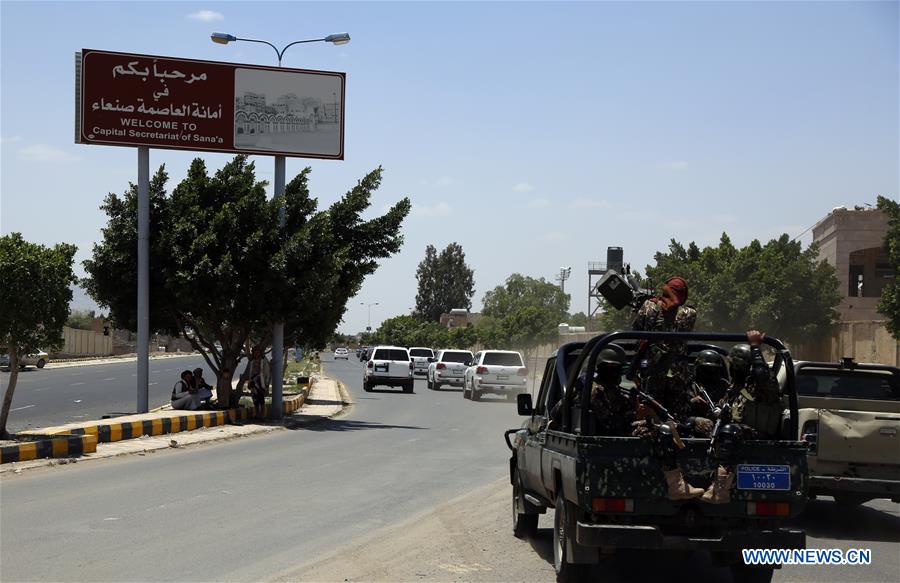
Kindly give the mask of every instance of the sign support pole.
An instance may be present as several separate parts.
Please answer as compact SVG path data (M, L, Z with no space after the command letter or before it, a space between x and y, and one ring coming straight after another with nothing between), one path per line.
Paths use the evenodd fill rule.
M272 408L270 412L270 419L281 420L283 417L283 400L284 326L283 321L273 324L272 337L273 346L272 351ZM275 156L274 181L274 198L278 200L284 196L286 177L286 160L284 156ZM285 209L282 201L279 210L279 229L283 229L285 222Z
M137 323L137 413L149 412L149 269L149 147L141 145L138 149L138 266Z

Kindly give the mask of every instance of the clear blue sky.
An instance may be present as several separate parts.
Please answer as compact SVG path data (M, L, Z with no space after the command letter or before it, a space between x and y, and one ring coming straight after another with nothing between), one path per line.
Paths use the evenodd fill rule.
M212 30L268 39L278 44L347 30L353 37L349 46L301 45L288 50L284 65L348 72L345 161L287 160L288 178L307 164L313 167L312 186L324 206L334 200L372 168L383 164L386 178L372 205L375 213L405 195L412 198L415 210L405 225L406 246L367 281L360 296L351 302L341 331L356 332L366 325L365 301L382 303L373 309L373 326L385 317L408 312L417 290L414 272L427 244L461 243L476 274L476 310L484 293L514 272L551 278L560 266L571 266L572 311L586 310L587 261L604 259L607 245L623 245L627 260L642 268L672 238L710 245L726 230L738 244L787 232L796 236L837 205L872 203L877 194L898 197L898 102L898 6L897 2L665 3L156 3L3 2L0 68L0 232L21 231L27 239L47 243L66 241L79 245L78 261L87 257L106 219L97 208L107 191L122 192L136 176L136 151L130 148L74 145L74 51L89 48L249 63L274 63L274 52L266 46L243 43L221 46L208 41ZM153 149L150 165L166 164L175 185L187 168L191 154ZM256 157L260 178L272 180L272 159ZM214 168L229 156L203 155Z

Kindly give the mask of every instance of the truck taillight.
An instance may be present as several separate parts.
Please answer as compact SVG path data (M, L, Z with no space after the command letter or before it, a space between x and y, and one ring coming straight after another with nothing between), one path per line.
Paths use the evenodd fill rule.
M412 361L410 361L409 365L409 369L412 370L414 369L414 362Z
M634 503L633 499L615 498L594 498L592 501L592 508L594 512L633 512L634 508Z
M817 455L817 444L818 420L809 420L804 423L801 433L801 441L807 442L808 452L809 455Z
M478 366L476 369L476 374L487 374L488 372L488 368L484 366Z
M374 368L374 362L372 361L368 361L367 366L369 368Z
M786 502L747 502L747 514L753 516L770 516L787 517L790 513L790 505Z
M528 369L524 367L518 369L517 374L520 376L527 376L528 372Z
M438 370L442 370L446 369L446 364L441 362L436 364L436 369Z

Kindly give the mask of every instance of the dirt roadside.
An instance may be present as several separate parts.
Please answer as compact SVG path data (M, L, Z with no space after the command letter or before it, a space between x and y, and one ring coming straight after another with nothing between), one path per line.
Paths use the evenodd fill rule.
M295 569L276 575L278 581L549 581L554 579L551 542L551 517L541 516L539 535L532 541L517 540L511 532L509 479L501 479L486 486L446 503L427 513L410 518L396 525L384 528L329 555L301 565Z

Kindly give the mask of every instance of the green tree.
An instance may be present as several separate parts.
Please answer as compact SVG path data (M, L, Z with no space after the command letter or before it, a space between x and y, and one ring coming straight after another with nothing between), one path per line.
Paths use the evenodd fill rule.
M446 345L448 348L471 349L477 343L478 339L475 327L471 325L460 327L450 328L448 334L448 340Z
M307 187L308 167L287 185L283 198L267 200L264 181L256 181L254 165L239 155L210 177L203 161L195 158L185 179L166 197L165 190L167 175L162 167L151 180L151 328L182 334L202 354L218 377L225 368L234 372L250 339L270 342L272 322L285 321L285 340L288 345L325 346L339 322L349 295L377 265L377 261L397 251L402 242L400 226L409 209L409 200L403 199L385 215L365 222L360 215L368 208L371 192L380 185L381 169L374 170L333 206L320 212ZM102 207L109 217L102 242L94 246L93 258L84 264L89 276L85 288L100 305L109 307L111 316L120 326L129 327L135 324L136 189L133 185L122 197L110 193ZM218 397L222 406L231 403L229 391L220 391ZM277 228L281 208L285 218L285 228Z
M417 268L418 289L416 299L416 312L426 319L437 322L442 314L456 308L470 309L472 305L471 299L474 294L474 271L465 263L465 254L461 246L454 241L438 254L435 246L427 245L425 257Z
M723 234L718 246L700 249L694 242L686 246L672 239L668 252L658 252L654 258L657 264L647 267L648 279L658 286L673 274L685 278L689 284L689 303L698 309L697 330L732 331L757 328L789 342L801 342L826 333L837 318L836 306L840 301L839 284L833 267L818 258L818 248L814 245L804 249L799 241L793 241L785 234L764 244L757 240L740 249L734 246L727 235Z
M69 286L77 282L72 269L76 247L68 244L58 244L51 248L25 241L19 232L0 237L0 317L0 344L8 349L10 361L10 375L0 414L0 435L8 437L6 425L17 382L20 356L43 349L50 350L59 348L62 344L62 329L69 315L69 305L73 294Z
M374 333L377 344L385 345L406 346L412 345L411 340L415 332L423 322L417 317L409 315L401 315L385 319Z
M73 310L69 315L65 325L73 329L88 330L92 330L92 323L96 316L94 310Z
M886 327L895 339L900 340L900 284L897 283L897 279L900 275L900 203L882 196L877 197L877 208L883 211L888 217L888 229L884 239L883 246L894 271L894 282L884 285L878 305L878 312L887 317Z
M519 274L512 274L507 279L504 286L498 286L486 293L483 299L483 316L477 328L478 337L484 345L493 348L519 348L527 351L539 345L554 341L558 334L558 325L566 320L570 297L558 287L542 278L537 279Z
M537 279L516 273L509 276L503 286L498 286L484 294L482 314L495 318L501 319L506 317L516 309L531 306L545 309L551 314L558 324L566 319L570 298L556 285L541 278Z

